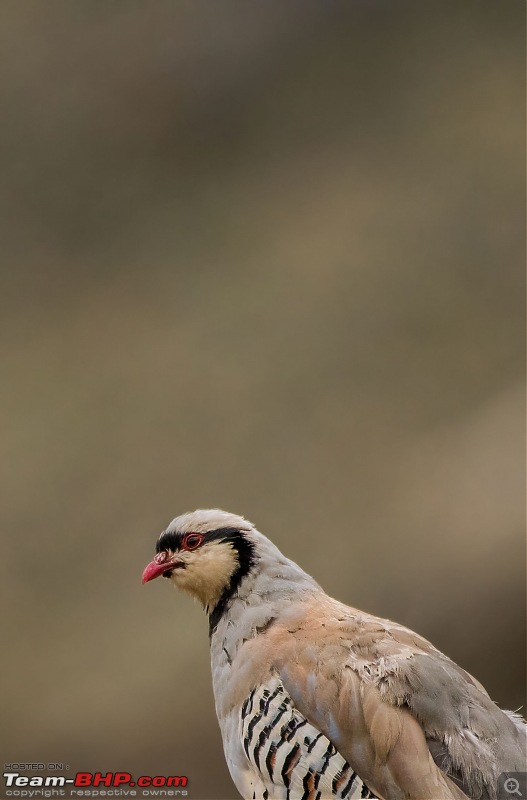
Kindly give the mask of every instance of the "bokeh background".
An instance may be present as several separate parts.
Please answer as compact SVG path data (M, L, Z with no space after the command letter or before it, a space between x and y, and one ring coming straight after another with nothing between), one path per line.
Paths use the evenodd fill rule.
M187 775L192 798L233 798L236 794L225 768L210 686L206 619L198 607L161 581L142 587L139 578L158 534L174 515L196 507L219 506L245 515L342 601L408 624L481 679L497 702L514 709L524 702L525 604L524 554L524 4L519 2L220 2L200 0L6 2L2 3L2 148L1 433L3 646L2 761L60 761L78 770Z

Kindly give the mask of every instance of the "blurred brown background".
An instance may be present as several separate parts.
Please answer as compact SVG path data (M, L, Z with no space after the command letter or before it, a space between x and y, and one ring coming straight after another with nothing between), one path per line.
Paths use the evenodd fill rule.
M524 692L524 4L519 2L248 2L189 0L2 3L2 273L1 308L2 415L3 661L2 760L64 761L75 769L188 775L193 798L230 798L235 795L223 759L210 688L206 618L198 607L160 582L141 588L140 577L158 534L175 514L197 507L219 506L245 515L341 600L408 624L481 679L496 701L511 709L522 705Z

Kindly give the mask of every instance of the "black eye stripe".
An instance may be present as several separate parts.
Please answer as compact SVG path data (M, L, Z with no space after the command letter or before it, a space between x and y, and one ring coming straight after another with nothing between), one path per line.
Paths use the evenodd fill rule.
M179 533L171 531L165 531L160 536L156 544L156 552L158 553L168 549L173 552L181 550L184 538L194 533L190 531L187 533ZM203 536L203 544L217 540L226 540L233 543L243 536L238 529L231 527L223 527L205 533L195 532L195 534Z
M158 553L167 550L174 552L180 549L181 545L181 535L173 532L166 531L161 534L156 544L156 552Z

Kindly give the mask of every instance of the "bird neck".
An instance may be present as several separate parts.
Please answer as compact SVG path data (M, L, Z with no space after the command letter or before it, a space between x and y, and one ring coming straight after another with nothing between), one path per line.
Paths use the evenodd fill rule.
M296 564L285 557L266 539L271 548L258 547L254 550L252 567L237 581L236 586L225 595L209 614L209 633L211 640L222 641L222 645L235 651L243 641L252 638L284 613L292 599L322 591L316 581Z

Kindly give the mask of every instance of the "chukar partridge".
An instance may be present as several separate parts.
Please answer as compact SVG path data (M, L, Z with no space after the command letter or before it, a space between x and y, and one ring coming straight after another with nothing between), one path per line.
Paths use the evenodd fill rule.
M200 600L209 616L212 675L215 703L229 771L243 799L312 800L359 798L442 800L449 798L495 798L500 773L526 770L526 728L519 716L496 707L481 684L424 639L403 626L351 608L326 595L313 578L285 556L246 519L220 510L199 510L175 518L157 540L156 555L143 572L143 583L162 575Z

